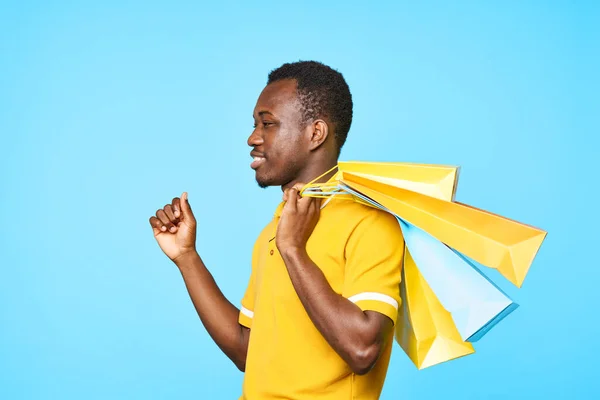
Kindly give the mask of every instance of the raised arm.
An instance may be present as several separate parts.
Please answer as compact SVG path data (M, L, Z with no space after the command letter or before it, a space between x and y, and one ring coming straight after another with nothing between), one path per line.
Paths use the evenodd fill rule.
M196 233L196 220L190 207L186 191L181 198L174 198L172 203L159 210L150 219L155 238L163 251L176 265L181 273L193 304L202 322L209 334L222 351L228 356L241 371L245 370L246 359L250 330L238 323L239 310L227 300L219 288L197 252L195 247Z
M387 341L391 339L399 301L400 265L402 255L401 236L395 236L398 240L395 247L401 250L389 251L390 245L387 252L374 250L382 243L375 243L375 236L353 238L363 254L350 252L346 273L346 285L350 291L341 295L334 291L321 270L310 258L306 249L306 244L319 218L319 200L312 198L299 198L297 188L293 188L286 191L284 198L286 202L277 231L277 244L296 292L313 323L330 345L347 363L356 374L364 374L370 371L377 361Z

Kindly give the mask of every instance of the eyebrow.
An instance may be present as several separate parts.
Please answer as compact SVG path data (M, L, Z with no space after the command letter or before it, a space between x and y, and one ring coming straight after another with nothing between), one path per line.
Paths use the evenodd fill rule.
M262 115L268 114L272 116L274 116L271 112L267 111L262 111L258 112L259 117L260 116L264 116Z

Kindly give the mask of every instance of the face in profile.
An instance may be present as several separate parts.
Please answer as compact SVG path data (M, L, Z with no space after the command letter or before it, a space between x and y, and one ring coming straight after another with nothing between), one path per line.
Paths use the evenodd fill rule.
M283 186L295 179L306 164L309 152L309 145L306 133L306 126L302 122L302 109L297 96L295 80L287 79L274 82L266 86L258 98L253 114L254 122L254 129L248 140L248 145L254 148L251 153L253 159L251 166L255 171L257 183L264 188L270 186Z

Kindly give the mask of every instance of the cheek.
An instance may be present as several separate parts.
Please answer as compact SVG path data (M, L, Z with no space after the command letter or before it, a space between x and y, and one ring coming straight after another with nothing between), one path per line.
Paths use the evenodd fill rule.
M271 144L271 155L277 158L277 162L288 162L293 159L297 159L302 156L304 147L299 133L281 130L274 138Z
M304 143L303 138L301 132L294 132L287 135L283 141L283 144L287 153L295 157L302 156L307 148L306 144Z

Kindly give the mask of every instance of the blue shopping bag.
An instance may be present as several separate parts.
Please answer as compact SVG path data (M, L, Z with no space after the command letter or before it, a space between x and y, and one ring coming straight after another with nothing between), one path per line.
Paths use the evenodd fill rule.
M430 235L424 231L396 216L400 224L404 237L406 245L412 256L418 269L445 309L451 314L455 324L463 340L471 342L477 341L495 325L518 307L508 296L477 270L475 266L464 257Z

